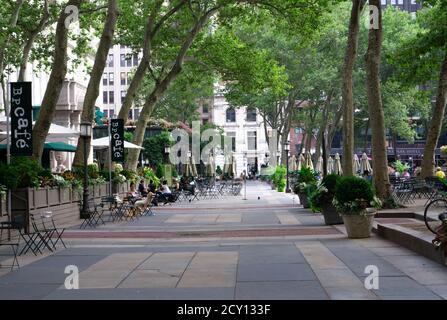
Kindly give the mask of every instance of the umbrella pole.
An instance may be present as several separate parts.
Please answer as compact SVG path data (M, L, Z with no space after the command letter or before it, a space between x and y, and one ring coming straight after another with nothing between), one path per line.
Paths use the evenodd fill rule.
M327 161L326 148L325 133L326 132L322 131L322 147L323 165L323 177L327 176Z

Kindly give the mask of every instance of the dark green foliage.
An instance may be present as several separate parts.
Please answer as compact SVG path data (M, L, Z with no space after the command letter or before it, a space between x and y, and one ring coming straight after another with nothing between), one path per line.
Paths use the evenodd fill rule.
M220 176L220 174L221 176L223 172L220 166L217 166L216 170L216 174Z
M7 188L13 190L17 189L18 182L19 178L17 171L13 170L5 164L4 163L0 163L0 184L4 185Z
M38 187L40 183L38 177L41 171L43 170L39 163L35 160L27 157L14 157L11 162L10 169L16 172L18 176L17 188Z
M368 203L373 202L374 195L372 187L370 183L364 179L358 177L352 176L345 176L340 178L336 185L335 196L339 203L347 203L362 200Z
M158 135L150 137L144 141L143 145L144 149L143 152L144 158L148 160L151 167L155 168L159 165L164 163L167 156L164 152L167 145L172 146L173 142L171 139L169 132L165 131Z
M316 183L317 181L316 175L317 177L317 175L312 169L308 168L302 168L299 172L298 170L298 175L297 182L300 183Z
M322 179L322 185L327 188L329 193L333 195L335 193L337 182L339 181L340 177L340 176L335 174L331 174L326 176Z
M157 177L161 178L165 177L165 171L164 166L160 163L158 164L157 164L155 173Z

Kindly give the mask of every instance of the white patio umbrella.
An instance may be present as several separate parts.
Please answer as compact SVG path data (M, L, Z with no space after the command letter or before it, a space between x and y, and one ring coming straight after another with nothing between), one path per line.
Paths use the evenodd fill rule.
M335 158L334 169L334 173L338 175L342 175L342 169L341 165L340 156L338 153L336 153Z
M329 156L328 160L328 164L327 171L328 169L328 174L330 174L334 173L334 159L330 156Z
M293 155L289 160L289 170L292 171L296 171L297 169L297 160L295 155Z
M92 140L92 146L95 148L108 148L109 146L109 138L107 135L106 137L95 139ZM126 141L124 141L124 148L129 149L144 149L144 148Z
M309 151L307 151L305 157L305 163L304 165L305 167L313 170L314 169L313 164L311 157L311 155Z
M194 157L192 156L190 160L191 166L191 172L194 177L197 177L198 176L197 169Z
M360 167L362 175L365 171L369 171L371 174L372 170L371 165L370 165L368 157L366 153L363 153L362 156L361 161L361 165Z
M235 177L237 173L236 163L236 159L233 153L232 155L228 157L224 166L224 173L226 173L230 175L231 176Z
M299 159L298 157L297 170L301 170L303 167L305 163L305 159L303 155L304 154L300 154Z
M208 158L208 160L206 166L206 174L208 177L212 177L215 176L215 170L214 159L212 155L210 154Z
M360 171L360 162L358 157L356 153L354 156L354 172L357 173Z
M80 133L77 131L63 126L57 125L52 123L50 126L47 137L47 139L52 138L67 138L78 137ZM0 117L0 133L2 137L3 138L1 139L6 138L7 124L7 118L5 117ZM35 123L36 122L33 122L33 127Z
M323 158L324 157L320 156L317 161L315 167L315 171L321 173L323 172Z

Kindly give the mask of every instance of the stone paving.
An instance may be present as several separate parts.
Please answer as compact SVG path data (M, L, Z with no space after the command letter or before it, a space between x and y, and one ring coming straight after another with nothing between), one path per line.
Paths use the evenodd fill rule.
M325 227L322 216L303 209L298 205L296 196L278 193L262 183L252 182L247 185L247 200L242 200L241 196L179 204L169 207L155 208L156 215L131 222L110 223L93 230L80 230L74 227L67 231L66 241L69 247L50 254L36 257L29 255L18 258L22 268L16 270L0 269L0 299L201 299L250 299L304 299L308 300L351 299L385 300L390 299L447 299L447 268L386 240L374 236L370 239L348 240L343 226ZM79 290L66 290L64 283L67 276L64 272L67 265L76 265L79 271ZM365 268L369 265L377 266L379 273L379 289L365 289ZM10 257L1 257L1 263L7 263ZM1 254L9 254L3 248Z

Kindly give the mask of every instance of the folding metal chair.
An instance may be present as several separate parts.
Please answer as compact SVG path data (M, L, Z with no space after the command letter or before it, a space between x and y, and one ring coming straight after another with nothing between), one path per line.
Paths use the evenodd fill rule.
M51 251L53 251L50 245L51 244L54 249L56 248L54 242L52 238L56 230L52 229L48 229L42 224L42 220L39 221L34 214L30 214L30 219L34 232L39 233L41 234L40 239L39 241L43 243L43 245Z
M10 230L12 229L8 226L4 224L3 223L0 227L1 232L0 239L0 247L4 247L8 246L11 248L13 259L12 265L5 265L4 263L0 262L0 268L5 267L10 267L12 271L16 265L18 269L20 267L17 256L18 255L18 251L20 244L20 236L15 237L12 241L12 239L4 239L3 236L3 230Z

